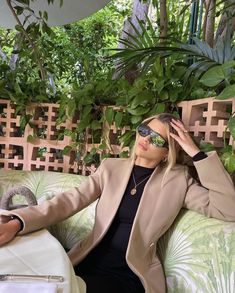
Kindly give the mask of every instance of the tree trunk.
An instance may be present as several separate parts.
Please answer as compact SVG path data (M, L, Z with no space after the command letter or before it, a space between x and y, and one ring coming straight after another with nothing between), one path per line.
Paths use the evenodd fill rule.
M208 12L207 18L205 14L205 18L206 25L205 32L205 40L212 48L214 45L214 38L215 20L215 14L216 4L216 0L206 0L205 2Z
M136 35L134 30L131 25L130 22L140 31L141 29L140 27L137 19L142 20L144 23L146 20L146 16L148 13L150 2L150 0L148 0L144 3L143 3L139 0L134 0L133 4L132 15L131 17L127 18L124 22L123 31L122 29L121 35L121 39L128 39L128 35L124 32L126 32L134 36ZM126 79L132 84L138 75L138 67L136 66L127 71L125 74ZM113 75L113 79L117 79L119 76L117 69L116 69ZM119 48L124 48L123 44L119 42L118 47Z
M229 24L231 33L232 35L235 29L235 5L234 0L229 0L224 3L224 11L222 15L221 16L217 31L216 30L215 43L216 43L218 39L219 36L224 37L226 32L226 25Z
M146 16L148 13L149 8L150 0L147 0L146 3L141 3L141 1L139 0L134 0L133 4L132 15L131 17L127 18L124 22L124 26L121 34L121 38L125 39L129 38L128 37L125 32L127 32L131 34L131 35L135 35L135 31L134 30L130 24L130 20L136 28L140 31L141 29L137 20L137 18L142 21L145 22L146 18ZM118 48L124 48L123 44L122 43L118 43Z
M167 13L166 0L160 0L160 42L164 42L167 36L167 28L168 24L167 17Z

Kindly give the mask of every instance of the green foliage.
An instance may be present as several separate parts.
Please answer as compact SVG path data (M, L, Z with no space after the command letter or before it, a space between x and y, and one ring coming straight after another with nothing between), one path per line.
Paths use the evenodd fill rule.
M234 82L235 77L234 72L235 47L232 41L232 39L229 28L223 41L222 38L218 38L215 48L211 48L205 41L202 41L195 37L193 38L194 44L185 44L169 37L164 43L161 43L150 21L147 30L142 26L139 32L135 27L135 35L128 34L129 39L121 40L126 48L116 49L116 53L109 57L117 62L120 75L124 75L124 73L138 64L140 72L144 75L153 67L156 59L160 58L163 60L167 59L176 64L181 64L181 67L185 66L184 74L180 77L186 89L187 94L189 94L199 87L205 94L202 96L207 96L208 87L214 87L216 94L220 93L224 88ZM229 97L234 88L230 87L221 97L222 98ZM203 73L205 73L201 80L201 85L199 84L199 80ZM139 25L142 23L139 20ZM135 26L131 23L133 27Z
M215 150L215 148L213 144L209 143L201 142L200 145L200 150L201 150L205 152L209 152Z
M228 61L221 65L218 65L211 68L206 72L203 75L200 80L200 82L204 85L208 87L212 87L216 89L220 89L221 93L218 95L218 99L226 99L231 98L235 96L235 84L234 86L235 80L235 60L231 60L233 61ZM225 88L222 90L221 92L221 88Z
M81 141L78 137L78 134L82 134L83 139L86 135L86 128L90 128L90 134L91 140L95 145L100 142L101 137L101 144L95 147L96 151L104 156L109 156L113 153L107 132L101 130L104 124L111 126L114 122L116 126L118 134L116 143L122 145L122 147L128 146L132 147L134 143L136 128L141 121L147 117L166 111L173 112L177 110L176 103L182 100L184 96L184 90L178 76L183 73L181 68L168 62L164 71L159 58L155 63L151 71L147 74L136 79L132 85L123 78L114 81L111 77L109 79L92 81L86 84L82 87L74 84L73 89L70 96L63 95L59 102L60 107L58 123L75 114L75 109L79 110L80 121L73 134L69 134L70 136L74 135L75 139L73 146L69 151L76 150L82 154L82 150L78 150ZM86 162L97 162L97 156L90 153L86 158ZM127 124L131 129L122 135L121 130ZM126 151L119 155L123 157L128 156Z
M226 146L228 147L224 148L221 156L221 159L224 165L228 172L232 174L234 171L235 173L235 154L234 154L231 146Z
M235 85L230 85L225 88L223 90L217 97L218 99L222 100L230 98L234 98L235 96Z
M235 113L232 115L231 116L228 123L228 127L231 134L234 140L235 140Z
M112 67L111 62L104 62L104 58L107 53L106 49L116 45L120 29L122 25L123 19L129 11L130 7L121 0L117 1L113 1L106 7L102 10L88 18L79 22L61 27L51 29L46 23L47 17L47 13L42 11L36 16L29 6L29 1L14 1L18 3L14 7L16 15L21 15L25 10L34 16L35 21L26 27L27 17L21 25L17 25L15 31L4 30L0 30L0 47L6 56L4 60L0 59L0 92L1 98L12 99L14 103L24 105L21 107L23 112L24 106L33 102L55 102L59 100L61 95L68 95L72 88L73 83L83 86L90 81L94 80L105 79ZM11 64L12 56L17 58L13 68ZM20 94L14 89L20 85L21 90ZM118 7L118 4L122 4L122 8Z
M190 4L186 2L167 1L168 27L168 38L160 43L159 36L159 22L160 16L159 1L153 1L156 9L156 17L147 18L146 24L138 19L139 30L131 23L134 34L127 33L128 39L119 40L127 48L118 50L111 58L107 58L111 53L108 49L117 47L117 42L125 17L130 14L132 1L119 0L113 1L102 10L88 18L73 24L55 28L47 27L47 13L43 10L36 16L29 6L30 0L14 0L14 6L16 16L23 15L26 10L34 17L35 21L28 25L28 17L12 31L0 29L0 48L5 55L0 61L0 98L11 99L16 106L17 113L22 114L21 123L22 130L32 117L26 114L26 108L30 103L55 102L60 103L59 116L57 120L58 125L79 112L80 122L74 131L65 130L60 133L60 137L67 135L73 139L73 143L63 150L63 155L75 151L78 160L84 159L87 164L99 162L98 153L103 157L109 157L112 151L108 135L101 130L104 124L112 125L114 122L118 132L117 139L124 146L132 146L136 128L142 119L148 116L163 112L177 112L177 102L184 100L195 99L210 96L215 96L219 99L226 99L235 96L235 48L228 29L224 40L219 38L214 49L198 38L193 38L194 44L190 45L186 43L189 35L188 26L190 14ZM139 65L139 75L131 85L123 77L116 81L112 80L114 60L122 76L134 66ZM91 139L95 146L85 158L83 158L87 126L91 129ZM228 169L232 171L233 151L223 152L223 159ZM234 138L234 122L231 118L228 126ZM122 127L129 124L130 130L122 135ZM203 145L204 150L214 149L212 145ZM128 154L124 152L119 155L124 157ZM12 63L13 57L18 60ZM36 137L28 137L29 141ZM51 3L56 0L47 0ZM113 108L109 106L118 106Z

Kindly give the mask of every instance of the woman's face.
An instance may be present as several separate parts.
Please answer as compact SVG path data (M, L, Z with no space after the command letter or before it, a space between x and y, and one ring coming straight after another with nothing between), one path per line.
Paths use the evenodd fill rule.
M168 150L166 147L158 147L152 144L150 140L150 135L144 137L139 135L137 135L136 148L136 164L143 165L147 167L154 167L158 164L167 156ZM167 132L165 127L163 123L156 119L152 119L148 124L149 127L154 131L161 135L166 141L167 143Z

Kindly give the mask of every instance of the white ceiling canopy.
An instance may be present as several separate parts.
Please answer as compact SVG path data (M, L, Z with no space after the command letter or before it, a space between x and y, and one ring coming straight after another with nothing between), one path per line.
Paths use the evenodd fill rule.
M47 11L48 15L48 20L47 22L49 26L55 26L67 24L84 18L99 10L105 6L110 0L64 0L61 8L60 5L60 0L54 0L54 3L49 5L48 4L47 0L30 0L30 8L34 11L35 15L39 16L39 11ZM7 28L12 28L16 25L16 21L7 3L7 0L0 0L0 26ZM19 19L23 22L26 15L24 11L24 15L19 15ZM15 6L23 6L17 2L12 0L11 3ZM35 20L35 18L31 16L28 21L31 22Z

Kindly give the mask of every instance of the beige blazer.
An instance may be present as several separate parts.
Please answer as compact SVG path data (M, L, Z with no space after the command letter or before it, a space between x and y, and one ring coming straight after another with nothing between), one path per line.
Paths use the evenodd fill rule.
M189 176L187 167L178 165L169 173L162 188L161 183L164 171L160 166L156 168L145 186L142 196L134 221L126 253L126 259L129 266L141 280L147 293L162 293L166 291L164 272L161 264L156 254L156 243L171 225L182 207L194 210L207 216L230 221L235 221L235 189L230 177L227 173L215 152L209 152L207 158L194 163L200 178L202 186ZM41 204L41 205L7 212L10 214L14 214L20 217L24 224L24 229L19 234L24 234L51 225L68 217L81 210L92 202L99 198L96 210L95 223L92 233L86 240L72 248L68 253L73 265L78 264L101 240L109 228L118 208L130 177L134 162L129 159L106 159L89 179L76 188L58 195L52 199Z

